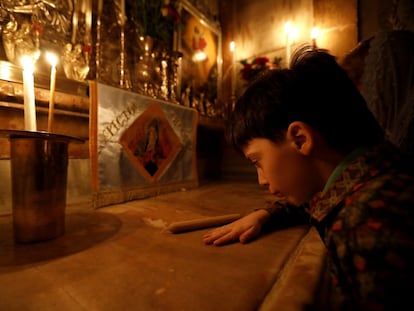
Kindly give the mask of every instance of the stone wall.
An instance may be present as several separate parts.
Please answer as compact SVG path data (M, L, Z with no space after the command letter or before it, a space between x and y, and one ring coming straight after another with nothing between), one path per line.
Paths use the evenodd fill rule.
M265 56L272 60L275 56L282 58L281 66L286 67L287 54L286 43L285 23L289 21L297 28L298 34L292 43L291 51L304 43L312 43L311 36L311 30L313 26L319 27L321 33L317 40L317 47L328 49L334 55L340 58L358 43L358 11L357 0L342 1L338 0L314 0L280 1L265 0L261 1L237 0L225 0L220 3L220 20L222 28L223 52L223 101L230 101L230 93L232 74L232 65L233 59L228 46L233 39L236 45L235 54L236 80L237 78L236 96L243 91L243 82L239 76L241 66L239 62L244 59L250 60L258 56Z
M359 40L361 41L370 38L379 30L400 29L405 29L414 31L414 1L410 0L359 0Z

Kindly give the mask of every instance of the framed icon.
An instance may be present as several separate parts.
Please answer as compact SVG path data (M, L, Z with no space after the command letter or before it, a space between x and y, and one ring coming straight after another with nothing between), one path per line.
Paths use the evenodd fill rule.
M191 94L191 98L203 103L202 107L193 107L198 109L202 114L206 112L206 104L214 104L219 97L220 91L220 82L222 74L221 62L221 31L218 23L209 20L199 11L186 1L179 2L179 8L182 24L177 30L175 43L176 49L183 53L179 70L179 88L182 94Z

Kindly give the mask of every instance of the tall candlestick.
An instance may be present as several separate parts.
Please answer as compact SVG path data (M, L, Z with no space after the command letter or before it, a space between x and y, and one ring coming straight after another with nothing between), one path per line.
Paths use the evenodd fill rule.
M24 104L24 114L25 130L32 131L37 131L35 103L34 78L33 74L34 68L33 60L28 56L23 56L21 61L23 69L23 82Z
M78 19L79 1L81 0L74 0L74 9L72 17L72 33L71 42L72 44L76 44L76 40L78 24Z
M291 50L291 46L290 39L289 35L287 35L286 52L286 64L287 68L290 68L290 62Z
M53 131L54 109L55 93L56 77L56 70L57 58L55 54L51 53L47 53L47 58L51 66L50 84L49 101L48 123L48 132L52 132Z
M125 0L120 0L120 8L121 22L122 27L125 23L126 16L125 15Z
M86 45L90 45L92 42L92 35L91 31L92 27L92 0L84 0L85 2L85 35L84 44Z
M319 37L320 33L320 32L319 28L315 27L313 27L311 31L311 36L312 46L315 50L317 47L317 38Z
M290 66L291 47L291 35L292 27L290 22L288 20L285 25L286 43L286 67L289 68Z
M96 66L96 78L99 82L100 78L100 74L101 68L100 69L101 57L101 18L103 7L103 0L99 0L98 3L98 14L96 24L96 50L95 54Z
M102 13L103 5L103 0L98 0L98 15L99 17Z
M230 43L230 49L232 56L232 61L231 66L232 70L231 85L231 93L232 109L234 108L235 98L236 77L236 71L235 52L235 43L236 42L232 41Z

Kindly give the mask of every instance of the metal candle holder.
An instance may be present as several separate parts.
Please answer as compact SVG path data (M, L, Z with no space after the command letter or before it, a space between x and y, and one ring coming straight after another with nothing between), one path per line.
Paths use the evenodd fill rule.
M0 130L0 136L8 137L10 142L12 193L13 227L15 243L28 243L54 239L64 234L67 181L68 153L68 146L69 142L84 143L83 139L63 135L37 131L4 130Z

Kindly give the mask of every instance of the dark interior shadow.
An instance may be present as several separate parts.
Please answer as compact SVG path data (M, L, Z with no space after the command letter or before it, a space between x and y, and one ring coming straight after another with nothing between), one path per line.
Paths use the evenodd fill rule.
M65 256L85 250L99 243L112 237L118 232L122 225L122 221L114 215L95 211L85 212L67 213L65 217L65 232L62 236L52 240L26 244L15 243L13 235L12 216L0 217L0 267L5 266L24 265L57 258Z

